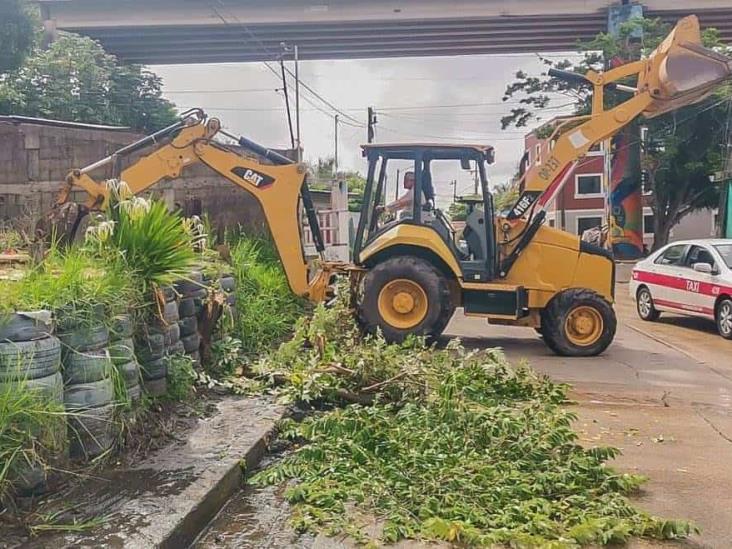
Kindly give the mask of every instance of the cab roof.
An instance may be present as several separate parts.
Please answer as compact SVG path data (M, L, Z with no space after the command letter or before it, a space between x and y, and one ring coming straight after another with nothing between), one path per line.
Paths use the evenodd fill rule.
M371 143L361 145L364 156L371 152L387 155L394 158L409 158L413 156L414 151L421 149L429 149L432 154L433 158L458 158L463 153L476 154L486 159L489 163L493 163L495 154L493 146L481 144L430 143L425 143L415 142L413 143Z

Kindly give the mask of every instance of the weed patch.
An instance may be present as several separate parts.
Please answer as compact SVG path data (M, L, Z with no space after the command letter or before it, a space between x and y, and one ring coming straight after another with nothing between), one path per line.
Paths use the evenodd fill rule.
M0 384L0 502L4 502L15 490L15 481L34 469L45 469L48 463L54 460L66 444L66 420L63 405L27 388L23 381L10 384Z
M166 398L176 401L183 401L191 395L197 375L194 369L192 360L188 355L177 355L169 356L168 362L167 385L167 391Z
M294 324L304 311L303 301L292 294L277 255L271 243L262 238L242 236L233 241L231 248L231 259L233 271L236 281L236 304L238 313L235 321L234 334L242 341L242 351L249 354L259 352L269 348L280 341L290 333Z
M294 338L256 365L258 375L278 385L282 398L320 404L321 411L346 402L365 402L318 412L299 423L288 421L281 426L280 436L295 446L292 454L251 478L253 484L268 485L291 482L284 495L294 507L294 523L297 529L349 534L364 543L369 539L360 527L365 516L383 523L382 541L393 542L406 538L441 540L472 546L562 547L622 542L636 535L667 539L687 536L695 529L690 523L653 517L634 506L626 497L643 483L643 477L616 472L605 463L620 453L612 447L582 448L571 425L576 417L564 408L566 388L524 367L512 367L498 351L467 351L456 341L444 349L429 348L417 339L402 345L387 345L380 337L362 338L343 302L332 309L317 308L312 319L300 321Z

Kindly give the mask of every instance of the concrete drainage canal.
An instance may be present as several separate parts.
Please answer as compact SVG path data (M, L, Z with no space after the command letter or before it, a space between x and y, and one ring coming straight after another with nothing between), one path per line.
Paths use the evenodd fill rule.
M254 549L278 549L282 548L311 549L315 543L315 537L308 533L298 534L290 524L290 507L282 495L287 486L275 486L257 487L245 484L226 504L219 513L202 532L191 547L195 549L221 548ZM259 468L267 467L283 456L269 453L262 461Z

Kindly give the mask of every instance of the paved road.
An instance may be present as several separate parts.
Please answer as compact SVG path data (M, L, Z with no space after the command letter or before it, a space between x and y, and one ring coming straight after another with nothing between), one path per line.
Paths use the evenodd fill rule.
M703 531L689 546L732 548L732 358L732 343L716 335L712 322L665 314L658 323L646 323L637 318L633 304L627 296L627 285L618 285L618 332L614 343L602 356L588 359L570 359L553 356L533 330L491 326L477 319L457 314L448 327L448 335L461 337L467 346L486 347L501 346L513 360L527 359L533 368L572 385L579 420L576 426L584 443L617 446L624 451L615 464L620 469L647 475L651 478L638 500L649 512L665 516L692 519Z

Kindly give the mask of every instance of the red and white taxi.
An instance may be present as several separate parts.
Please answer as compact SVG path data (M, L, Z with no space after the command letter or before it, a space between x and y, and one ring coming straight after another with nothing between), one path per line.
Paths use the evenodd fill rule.
M727 339L732 339L732 239L707 239L676 242L665 246L634 266L629 287L631 297L636 301L638 314L642 320L653 321L664 311L708 318L715 321L720 335Z

